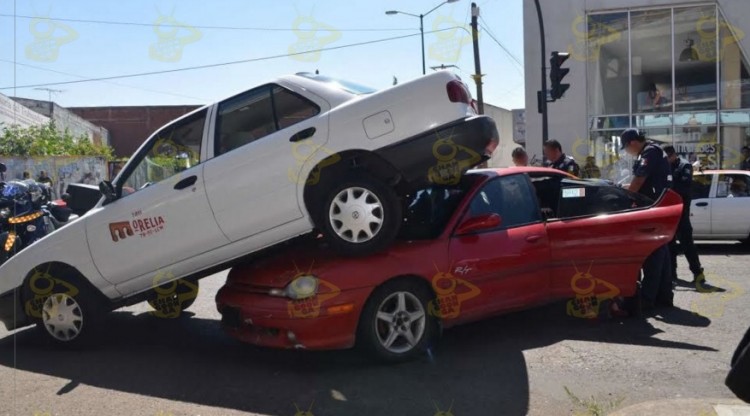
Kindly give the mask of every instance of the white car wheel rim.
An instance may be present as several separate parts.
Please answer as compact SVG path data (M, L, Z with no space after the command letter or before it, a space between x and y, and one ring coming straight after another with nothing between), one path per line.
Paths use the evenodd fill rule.
M392 353L403 354L413 349L421 340L424 334L426 325L426 315L422 304L416 296L408 292L395 292L386 298L379 306L375 319L375 328L378 340L383 348Z
M42 309L42 318L45 328L52 337L60 341L71 341L79 335L83 326L83 313L81 308L75 299L65 294L51 294L44 303Z
M331 226L339 238L351 243L363 243L369 241L375 237L381 229L384 218L384 212L382 203L376 195L367 189L360 187L349 187L338 193L331 203L329 211L329 218Z

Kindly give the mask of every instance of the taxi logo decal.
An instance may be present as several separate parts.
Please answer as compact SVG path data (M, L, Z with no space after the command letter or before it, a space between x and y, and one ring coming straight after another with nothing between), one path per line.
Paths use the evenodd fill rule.
M130 236L137 234L142 238L156 234L163 230L165 227L165 219L161 216L144 217L138 218L140 211L132 215L135 217L132 221L122 221L111 223L109 225L110 234L113 242L117 242L125 239Z

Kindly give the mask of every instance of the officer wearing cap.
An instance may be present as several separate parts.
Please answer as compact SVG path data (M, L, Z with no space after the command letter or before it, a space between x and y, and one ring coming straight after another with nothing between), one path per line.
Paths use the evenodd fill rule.
M662 147L668 158L673 176L673 190L679 194L683 200L683 210L676 234L669 247L671 254L671 262L673 274L673 278L677 279L676 271L677 267L677 240L689 264L689 267L694 277L693 282L696 286L697 290L702 291L705 287L705 279L704 270L701 265L699 257L693 241L693 231L690 220L690 212L692 196L691 190L691 186L693 178L693 169L690 163L680 158L677 154L674 146L667 144Z
M621 150L625 150L630 155L636 157L633 167L633 178L628 189L632 192L636 192L655 200L659 199L664 192L671 187L672 174L666 153L655 143L646 139L645 135L635 129L628 129L621 134ZM672 271L668 246L665 244L649 256L643 264L643 279L641 285L641 294L644 308L650 308L657 306L673 307Z
M544 166L570 173L578 177L580 173L580 168L576 161L571 157L562 152L561 144L556 140L549 140L543 144L543 151L547 161Z

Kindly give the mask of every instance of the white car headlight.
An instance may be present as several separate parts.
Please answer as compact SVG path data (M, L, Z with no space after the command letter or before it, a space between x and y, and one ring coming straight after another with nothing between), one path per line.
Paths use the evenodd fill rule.
M317 292L319 284L318 280L315 276L309 275L304 275L296 278L288 284L284 291L286 297L296 300L309 298L315 296Z

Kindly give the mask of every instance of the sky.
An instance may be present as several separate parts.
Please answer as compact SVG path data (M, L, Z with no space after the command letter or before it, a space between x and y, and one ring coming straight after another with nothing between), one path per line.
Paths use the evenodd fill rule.
M286 74L307 71L345 79L376 88L392 86L395 76L400 83L418 77L422 74L419 18L403 14L386 15L384 11L393 10L419 15L440 4L439 0L382 1L360 0L341 1L153 0L114 1L72 0L0 0L0 94L46 100L50 98L62 106L96 106L208 104ZM477 0L481 13L479 42L485 102L509 109L524 107L522 0ZM460 0L440 6L424 18L426 66L455 65L455 70L470 87L475 98L473 53L470 34L457 26L469 27L471 1ZM173 72L108 80L49 85L63 82L162 71ZM247 60L255 61L191 70L180 69ZM321 48L339 48L315 53L287 55Z

